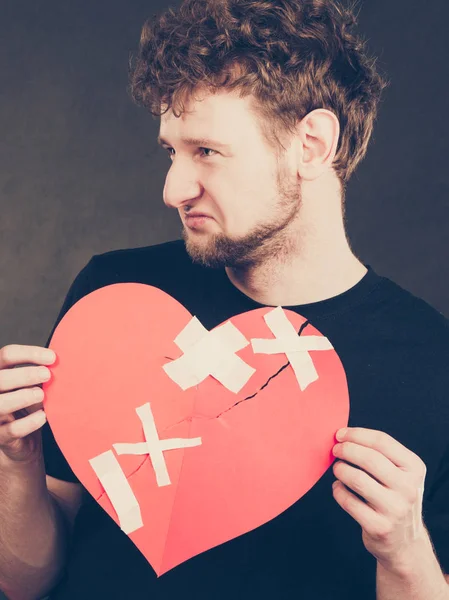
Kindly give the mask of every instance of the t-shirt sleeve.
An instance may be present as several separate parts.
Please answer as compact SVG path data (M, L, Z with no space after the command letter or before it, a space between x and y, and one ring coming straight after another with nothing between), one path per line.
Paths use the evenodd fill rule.
M449 574L449 445L441 463L436 477L425 503L423 513L424 522L428 530L435 549L436 554L442 569L445 574Z
M41 429L42 433L42 446L46 473L51 476L66 481L79 483L78 479L73 472L61 451L54 438L51 428L47 421ZM74 304L83 297L90 293L94 289L92 279L93 264L95 257L92 257L88 264L80 271L70 287L58 316L47 341L45 347L49 347L50 342L56 328L64 316Z

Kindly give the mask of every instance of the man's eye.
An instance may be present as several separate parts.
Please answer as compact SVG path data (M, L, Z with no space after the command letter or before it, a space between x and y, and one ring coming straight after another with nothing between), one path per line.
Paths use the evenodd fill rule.
M208 151L213 153L217 153L218 152L214 150L209 148L200 148L200 150L204 151ZM175 155L171 154L171 151L175 149L171 148L166 148L170 158L171 157ZM206 155L206 159L207 158L211 157L211 155Z
M201 148L199 149L209 151L215 153L216 153L216 151L212 149L206 148Z

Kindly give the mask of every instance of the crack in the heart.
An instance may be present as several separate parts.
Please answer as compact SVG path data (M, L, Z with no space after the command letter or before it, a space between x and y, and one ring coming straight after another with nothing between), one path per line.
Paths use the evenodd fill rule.
M275 378L286 368L290 365L290 361L289 361L279 369L277 373L273 374L261 388L253 394L237 402L233 405L222 412L214 418L218 418L230 410L234 408L240 404L253 398L257 395L266 387L267 387L271 380ZM305 321L302 325L297 335L300 336L305 328L309 323L309 321Z
M240 404L253 398L259 394L266 386L284 370L290 365L290 361L289 361L279 369L276 373L269 377L269 378L260 389L253 394L237 402L220 413L212 417L196 414L186 417L178 422L171 425L160 432L163 433L172 428L184 422L190 422L194 419L214 419L218 418L230 410L234 408ZM306 326L311 323L307 319L301 326L297 336L300 336L304 330Z
M280 373L290 365L290 361L289 361L279 369L276 373L269 377L269 378L260 389L253 394L237 402L230 407L213 417L209 417L204 415L192 415L183 419L176 423L171 425L160 432L163 433L172 428L184 422L190 422L194 419L216 419L240 404L253 398L259 394L264 389L265 389L272 380L280 375ZM127 477L128 480L139 471L150 457L148 454L139 466L131 473ZM311 323L307 319L301 326L297 336L301 335L305 328L305 327ZM98 502L106 493L104 490L103 492L96 501Z

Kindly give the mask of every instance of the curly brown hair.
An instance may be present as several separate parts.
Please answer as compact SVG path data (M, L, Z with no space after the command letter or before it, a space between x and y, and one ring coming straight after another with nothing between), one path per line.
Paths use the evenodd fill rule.
M143 25L138 55L130 59L130 95L136 103L149 109L152 115L159 117L171 108L175 116L181 115L190 96L205 87L212 95L221 89L237 90L241 98L253 94L252 110L258 121L263 137L279 158L285 150L283 141L293 134L299 121L314 109L323 108L332 111L340 121L340 137L333 166L343 192L351 175L365 156L377 114L382 92L390 83L375 68L376 58L369 57L365 41L353 31L358 19L354 13L357 0L347 9L336 0L185 0L176 12L171 8L160 16L155 15Z

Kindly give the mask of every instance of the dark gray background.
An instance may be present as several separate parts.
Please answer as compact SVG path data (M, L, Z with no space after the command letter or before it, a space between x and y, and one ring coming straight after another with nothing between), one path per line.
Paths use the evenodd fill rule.
M159 122L133 105L126 93L128 55L136 50L143 19L169 7L164 1L120 0L0 0L0 346L13 343L44 345L72 279L94 254L118 248L150 245L179 237L179 217L162 204L162 190L170 159L156 144ZM392 83L386 92L368 155L349 184L347 199L348 231L356 254L380 273L390 277L449 316L448 253L449 222L448 161L448 4L443 0L434 0L427 4L405 0L366 0L359 13L360 27Z
M94 254L113 249L149 245L180 237L179 216L162 203L163 180L171 162L155 142L160 121L133 104L126 91L128 56L137 49L141 26L146 18L170 5L156 0L45 0L1 0L0 29L1 50L0 125L0 346L12 343L44 345L72 279ZM449 316L448 253L449 217L448 170L448 59L447 26L449 10L444 0L424 4L407 0L372 0L360 5L359 27L392 83L386 91L368 154L349 184L347 196L348 231L356 254L365 262L419 296Z

